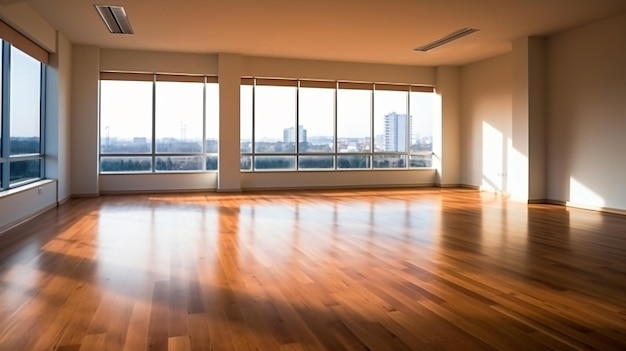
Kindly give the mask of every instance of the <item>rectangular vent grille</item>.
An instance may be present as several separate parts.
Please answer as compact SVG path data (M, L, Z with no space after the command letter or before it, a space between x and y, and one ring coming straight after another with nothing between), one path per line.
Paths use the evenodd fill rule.
M473 33L479 31L479 29L471 28L464 28L453 32L447 35L432 42L414 49L416 51L426 52L443 45Z
M110 32L116 34L132 34L134 33L124 9L122 6L94 5L107 27Z

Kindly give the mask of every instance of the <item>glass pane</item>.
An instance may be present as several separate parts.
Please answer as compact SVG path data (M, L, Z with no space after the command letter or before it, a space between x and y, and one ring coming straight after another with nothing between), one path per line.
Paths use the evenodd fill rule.
M156 82L155 109L155 117L156 153L193 153L202 151L204 83L196 82Z
M206 170L209 171L213 171L218 169L218 156L216 155L208 155L206 158Z
M255 170L284 170L286 169L295 170L295 156L255 156Z
M14 47L11 47L11 58L10 77L11 81L10 92L10 148L10 155L36 154L40 153L40 143L41 115L40 111L41 97L41 63Z
M105 80L101 82L100 99L100 137L101 153L150 153L152 140L152 97L153 83L144 81L114 81Z
M298 160L298 164L300 169L334 169L334 156L300 156Z
M406 152L408 131L407 128L407 114L408 92L398 91L377 90L374 94L374 116L375 152Z
M253 87L250 85L241 85L240 90L240 149L242 153L248 153L252 152L252 125Z
M205 152L210 153L218 153L219 126L219 85L216 83L207 83L206 86L206 148Z
M371 148L371 124L372 92L368 90L339 89L337 93L337 144L338 152L370 152Z
M278 86L256 86L255 91L254 103L255 113L254 117L255 153L295 153L296 130L295 128L296 114L296 87Z
M417 92L411 92L410 95L411 134L411 152L424 151L432 151L434 113L435 93Z
M102 172L144 172L152 170L152 161L151 157L101 157L100 170Z
M155 163L156 161L155 169L158 171L194 171L203 170L203 156L164 156L162 157L156 157Z
M410 158L410 165L409 163L410 168L432 167L432 155L428 154L430 155L411 155Z
M36 179L40 179L40 165L41 163L39 159L34 160L14 161L9 163L10 180L9 183L11 185L22 182Z
M240 170L244 171L248 171L252 169L252 157L250 156L241 156L240 161Z
M374 168L406 168L406 155L375 155L373 163Z
M337 169L366 169L370 168L370 156L352 155L338 155L337 158Z
M335 104L335 89L321 88L300 88L299 93L299 152L313 152L317 153L334 151L334 126Z

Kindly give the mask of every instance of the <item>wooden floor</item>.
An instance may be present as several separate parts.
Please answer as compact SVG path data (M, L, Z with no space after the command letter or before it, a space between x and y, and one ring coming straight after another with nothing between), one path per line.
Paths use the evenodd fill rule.
M0 350L127 350L513 350L626 349L626 217L554 206L516 204L496 195L467 190L418 189L414 190L334 191L267 193L110 196L72 201L0 236Z

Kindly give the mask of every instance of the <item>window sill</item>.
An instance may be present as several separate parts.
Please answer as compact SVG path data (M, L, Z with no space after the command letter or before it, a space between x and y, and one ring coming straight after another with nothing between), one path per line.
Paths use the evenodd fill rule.
M56 182L56 180L48 179L43 179L41 180L35 181L22 186L3 191L0 192L0 199L24 192L45 185Z

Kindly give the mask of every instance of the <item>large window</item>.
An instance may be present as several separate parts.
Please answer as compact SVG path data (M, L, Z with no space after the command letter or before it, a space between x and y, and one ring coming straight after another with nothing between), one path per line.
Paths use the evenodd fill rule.
M432 155L433 119L433 89L429 87L370 83L243 78L241 88L241 171L281 170L396 169L430 167Z
M42 107L42 78L45 65L41 62L5 41L1 41L2 49L0 55L0 92L2 111L0 118L0 190L4 190L26 184L39 179L43 178L43 160L42 133L43 120Z
M174 172L213 171L217 169L217 148L219 101L217 83L215 77L112 73L101 73L100 100L100 173L137 172Z
M408 98L409 86L380 85L376 84L374 94L374 134L375 132L374 148L376 155L374 156L373 165L376 168L406 168L406 163L409 133Z

